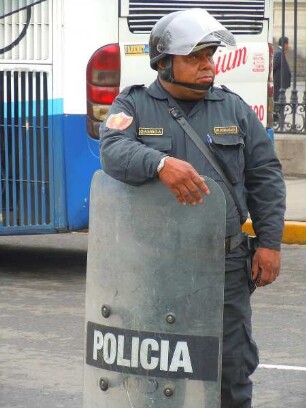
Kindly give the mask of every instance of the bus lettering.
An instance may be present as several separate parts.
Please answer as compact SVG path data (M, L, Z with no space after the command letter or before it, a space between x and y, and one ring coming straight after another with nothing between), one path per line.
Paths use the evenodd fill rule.
M220 72L224 73L233 69L237 68L241 65L245 65L247 61L247 51L246 47L243 47L238 49L234 51L230 51L230 52L221 56L217 57L215 64L216 68L216 74L217 76Z
M253 105L255 106L251 106L251 107L254 111L260 121L263 121L264 117L264 106L262 105Z

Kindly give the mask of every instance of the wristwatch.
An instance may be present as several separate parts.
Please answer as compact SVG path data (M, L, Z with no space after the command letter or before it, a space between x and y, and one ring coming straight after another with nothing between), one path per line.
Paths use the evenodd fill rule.
M160 161L157 167L157 173L159 174L160 172L163 168L165 164L165 160L171 156L164 156Z

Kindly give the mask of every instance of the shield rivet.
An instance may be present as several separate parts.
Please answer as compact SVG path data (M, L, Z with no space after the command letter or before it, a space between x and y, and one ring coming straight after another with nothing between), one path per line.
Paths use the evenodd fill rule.
M174 391L172 388L168 387L167 386L164 390L164 395L167 397L171 397L173 395Z
M166 319L167 323L172 324L175 322L176 318L175 314L171 313L169 313L166 315Z
M108 318L110 316L111 310L109 306L107 305L103 305L101 308L101 312L103 317L106 318Z
M100 389L103 391L106 391L108 388L108 383L107 379L101 378L99 382Z

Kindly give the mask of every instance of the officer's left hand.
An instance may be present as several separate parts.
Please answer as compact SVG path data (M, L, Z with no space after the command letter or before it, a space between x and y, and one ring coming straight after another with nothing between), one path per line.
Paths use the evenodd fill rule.
M272 283L279 276L280 270L280 266L281 260L280 251L272 249L259 247L256 251L253 258L252 269L252 276L254 280L260 277L260 280L258 281L257 286L264 286Z

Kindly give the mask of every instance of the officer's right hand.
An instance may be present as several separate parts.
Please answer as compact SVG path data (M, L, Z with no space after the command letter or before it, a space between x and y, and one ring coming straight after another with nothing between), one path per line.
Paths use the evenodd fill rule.
M210 191L206 185L203 179L193 167L192 165L187 162L169 156L165 161L164 166L159 173L159 178L172 192L181 204L188 204L195 205L203 201L203 194L209 195Z

